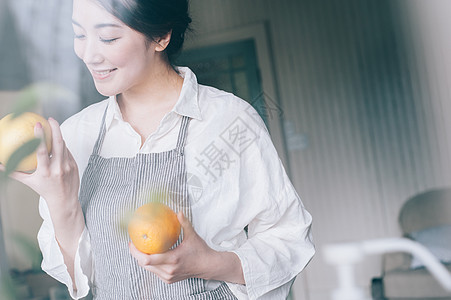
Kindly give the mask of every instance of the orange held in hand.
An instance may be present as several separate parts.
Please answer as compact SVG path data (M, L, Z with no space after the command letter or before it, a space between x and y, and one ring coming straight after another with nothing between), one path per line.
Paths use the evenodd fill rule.
M21 146L35 138L34 128L37 123L41 123L44 131L46 145L49 153L51 152L52 139L50 126L47 120L38 114L30 112L25 112L14 118L13 119L13 114L9 114L0 120L0 163L6 165L11 155ZM37 161L36 152L34 152L22 160L16 168L17 171L27 172L35 170L37 166Z
M153 254L166 252L177 240L180 234L181 226L175 213L171 208L161 203L155 202L151 202L139 207L132 216L128 226L128 231L131 239L136 248L142 252L148 254Z

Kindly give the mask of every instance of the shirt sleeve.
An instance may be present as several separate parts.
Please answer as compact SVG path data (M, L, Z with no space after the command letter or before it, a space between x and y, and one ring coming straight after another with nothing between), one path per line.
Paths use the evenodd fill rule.
M255 127L256 139L241 154L241 163L239 179L241 204L246 203L242 209L246 209L254 214L248 225L248 238L243 244L233 251L240 258L246 284L245 286L229 284L232 291L240 299L247 299L242 294L247 294L248 299L286 299L290 290L291 285L298 274L302 271L312 258L315 252L310 230L312 219L290 181L285 171L274 146L266 129L261 125Z
M49 211L48 207L42 196L39 201L39 212L43 220L37 236L39 246L43 256L41 267L47 274L66 285L70 294L73 299L79 299L85 297L89 291L89 281L92 279L93 271L90 238L87 229L85 228L79 240L78 248L76 254L74 264L74 272L76 288L74 291L73 283L65 264L64 259L57 241L56 241L54 228Z

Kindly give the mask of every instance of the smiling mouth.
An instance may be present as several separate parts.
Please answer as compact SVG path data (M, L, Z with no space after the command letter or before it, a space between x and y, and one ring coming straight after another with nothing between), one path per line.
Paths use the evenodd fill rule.
M116 68L112 69L103 71L99 71L93 70L94 73L102 76L106 75L118 69Z
M113 68L115 69L103 70L91 70L93 78L98 81L102 81L112 77L113 75L111 74L117 70L117 68Z

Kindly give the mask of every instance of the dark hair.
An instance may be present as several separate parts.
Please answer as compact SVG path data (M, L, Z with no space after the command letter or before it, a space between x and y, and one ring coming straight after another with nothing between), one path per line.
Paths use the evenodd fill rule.
M164 36L172 30L171 38L170 42L164 51L166 54L170 64L172 64L176 55L181 51L185 37L185 31L190 30L189 25L192 21L189 15L189 5L188 0L95 0L101 5L110 13L116 17L129 27L145 35L149 42Z

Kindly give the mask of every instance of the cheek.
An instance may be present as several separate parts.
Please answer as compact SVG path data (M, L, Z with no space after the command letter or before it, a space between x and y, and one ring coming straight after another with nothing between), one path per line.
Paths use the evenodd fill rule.
M110 49L105 49L104 56L107 59L117 67L137 68L141 68L145 65L145 61L143 59L144 56L141 49L137 48L135 45L126 45L119 47L115 48L114 51L110 51Z
M83 60L84 47L83 46L81 42L79 41L74 41L74 51L77 56L81 59Z
M109 51L104 53L104 57L111 63L116 67L126 67L133 58L133 54L125 52L120 49L117 49L117 51Z

